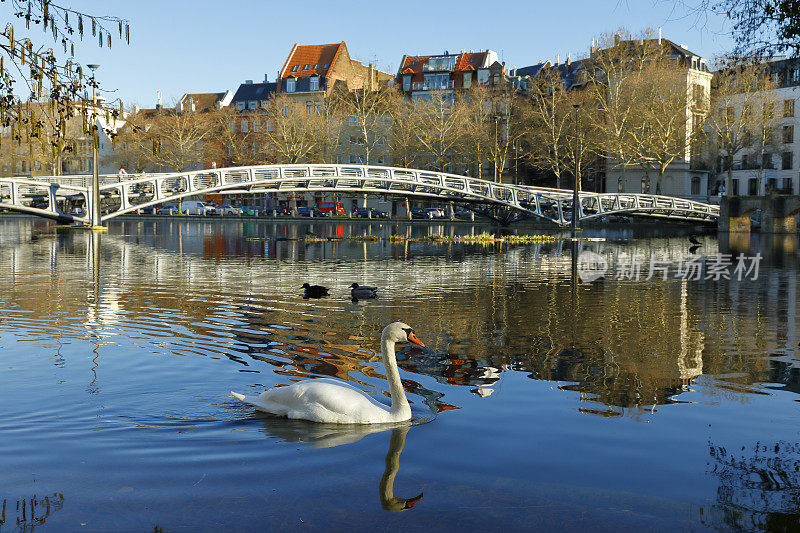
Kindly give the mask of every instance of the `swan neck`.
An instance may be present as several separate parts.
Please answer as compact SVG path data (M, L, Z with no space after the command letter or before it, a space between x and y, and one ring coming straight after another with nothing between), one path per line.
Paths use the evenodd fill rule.
M398 416L398 420L404 420L410 418L411 412L400 377L395 354L395 343L387 338L385 332L382 336L382 356L392 401L391 408L392 414Z

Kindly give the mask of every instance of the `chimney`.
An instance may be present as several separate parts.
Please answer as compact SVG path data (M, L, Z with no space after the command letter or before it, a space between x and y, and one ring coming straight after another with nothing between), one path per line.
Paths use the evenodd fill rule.
M557 55L555 63L555 65L559 65L560 63L560 55Z
M268 83L268 73L267 75L265 72L264 79L263 83Z
M196 109L194 99L190 99L190 112L194 113Z
M571 60L570 53L568 53L566 59L566 64L568 67L571 63Z
M157 91L157 102L156 109L158 110L162 109L162 95L161 91Z
M659 27L658 32L658 44L661 45L662 43L662 29L663 28Z
M134 115L136 114L140 111L140 107L139 109L138 105L133 105L132 109L132 113L130 113Z
M253 83L253 80L245 80L245 84L250 85L254 84Z

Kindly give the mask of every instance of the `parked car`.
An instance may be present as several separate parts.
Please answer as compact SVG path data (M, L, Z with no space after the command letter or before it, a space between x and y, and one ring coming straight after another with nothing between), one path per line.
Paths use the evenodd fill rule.
M259 213L263 216L273 216L273 211L275 216L287 216L291 215L291 211L288 207L281 206L273 207L266 208Z
M224 215L242 215L242 208L235 207L228 205L223 205L221 206L215 206L214 214L223 216Z
M298 216L309 217L318 217L324 214L315 207L307 207L298 207L297 212Z
M257 212L256 208L248 206L243 206L240 208L236 208L240 210L242 215L247 216L256 216Z
M332 213L335 215L346 215L345 207L343 202L317 202L316 208L321 212L326 215Z
M159 206L156 210L156 215L172 215L178 213L178 209L177 205L167 204Z
M426 208L425 210L428 215L428 218L445 218L445 211L439 208L432 207L430 208Z
M421 208L412 208L411 211L411 217L414 219L418 219L429 218L427 213L425 209Z
M358 208L354 210L353 215L357 218L388 218L388 214L386 212L380 211L374 208Z
M203 202L197 201L183 201L182 204L181 211L183 214L196 215L206 215L213 214L215 210L213 206L204 204Z
M151 215L155 213L155 207L153 206L148 206L146 207L140 208L138 211L139 214L146 215Z

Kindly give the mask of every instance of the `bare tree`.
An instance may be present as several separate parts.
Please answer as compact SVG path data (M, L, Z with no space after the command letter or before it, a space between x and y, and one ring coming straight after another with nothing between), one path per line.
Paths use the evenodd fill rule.
M476 168L474 175L479 179L483 179L483 164L491 161L491 144L495 141L491 131L494 127L490 89L484 85L476 85L457 103L463 107L464 114L463 143L461 147L461 154L468 169Z
M343 126L344 138L349 148L348 152L359 157L363 164L367 165L374 162L376 151L383 151L391 131L392 120L391 105L392 89L382 84L375 90L370 90L366 88L350 91L341 86L335 87L328 106L329 114L337 115Z
M418 114L419 110L413 103L405 100L399 91L394 91L390 96L389 101L392 124L390 142L390 149L394 165L407 168L415 168L420 161L421 147L416 134L416 130L419 120Z
M600 157L607 157L610 163L619 167L620 173L618 187L621 191L626 168L635 164L636 147L631 136L632 125L644 111L648 104L643 90L645 86L638 82L640 73L650 65L664 60L665 48L654 36L653 29L646 29L634 35L624 27L612 33L603 34L592 45L589 57L583 61L583 71L587 89L593 94L598 112L594 115L598 121L594 126L598 132Z
M773 87L774 83L769 73L757 65L743 63L726 58L719 58L712 89L710 113L706 125L709 136L709 152L722 158L727 171L726 186L727 191L732 191L732 178L733 162L736 155L756 142L759 148L762 161L765 148L770 145L775 122Z
M639 91L647 105L643 106L630 130L630 138L633 157L632 161L642 167L649 178L650 172L656 172L656 194L662 194L663 177L669 165L674 161L688 158L700 130L698 121L703 116L692 117L687 113L690 108L690 98L685 71L680 66L668 61L650 63L647 67L638 73L634 82L637 86L634 90Z
M268 151L273 154L277 163L296 163L304 161L321 160L329 135L328 124L324 115L316 112L308 113L306 107L287 98L283 98L279 95L273 95L270 99L268 108L271 121L268 125L268 133L265 137L265 141Z
M567 131L573 119L571 106L559 72L555 69L545 68L534 78L532 86L528 90L530 105L525 112L522 130L526 157L534 167L555 175L558 189L563 187L562 176L566 168L566 153Z
M443 172L449 164L453 161L455 153L459 150L466 121L466 106L458 104L451 94L433 90L429 98L414 101L411 105L414 107L414 132L421 148L427 154L430 168Z

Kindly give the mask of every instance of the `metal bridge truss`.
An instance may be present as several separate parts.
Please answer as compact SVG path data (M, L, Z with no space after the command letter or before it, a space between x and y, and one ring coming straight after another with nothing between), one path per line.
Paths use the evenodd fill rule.
M500 184L475 178L438 172L378 166L350 165L266 165L149 175L121 181L115 177L102 177L100 188L102 222L139 209L192 196L221 192L234 193L313 193L366 194L410 197L504 208L564 226L570 224L573 200L572 192L568 190ZM63 221L89 223L90 176L42 178L0 178L0 207ZM681 198L643 194L581 192L579 219L584 220L611 215L628 215L674 219L707 223L716 223L720 207ZM82 206L84 213L75 214L68 206Z

